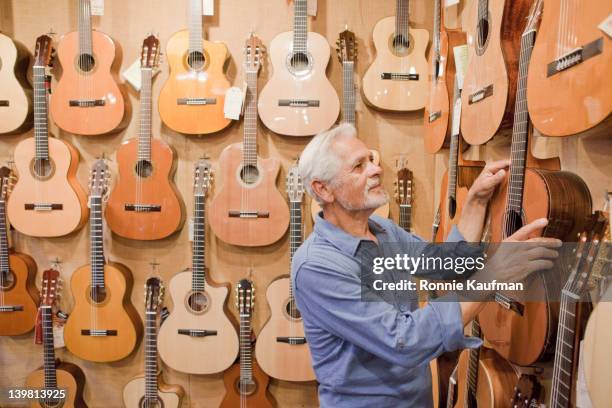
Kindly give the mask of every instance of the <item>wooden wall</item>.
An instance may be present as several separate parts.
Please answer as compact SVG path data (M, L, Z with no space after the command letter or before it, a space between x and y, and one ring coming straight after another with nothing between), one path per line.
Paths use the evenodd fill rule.
M369 146L380 151L385 172L384 184L392 192L395 160L405 154L415 177L414 226L417 233L429 239L433 214L438 202L439 184L447 159L446 153L433 156L425 153L422 138L422 111L410 113L382 113L366 107L358 96L358 134ZM215 16L204 19L206 37L211 40L225 42L231 54L227 74L233 85L242 85L242 48L246 37L253 29L267 45L277 33L291 29L292 5L285 0L215 0ZM122 48L121 68L125 69L139 57L141 42L147 33L156 33L164 46L171 35L186 26L187 0L106 0L105 16L93 18L93 27L110 34ZM264 292L271 280L289 271L288 237L268 247L253 249L234 247L221 242L208 233L207 258L211 279L234 284L252 268L258 295L254 319L254 329L257 334L269 315ZM130 241L106 234L106 253L112 259L123 263L131 269L135 279L132 300L142 315L144 281L151 273L150 261L157 260L162 278L167 281L181 269L190 265L190 250L187 225L183 230L164 240L149 243ZM360 46L357 68L358 77L362 76L375 55L370 33L378 19L394 14L395 0L318 0L318 16L310 24L311 30L323 34L332 45L346 25L356 33ZM76 29L76 0L0 0L0 29L32 50L37 36L49 31L60 34ZM561 155L563 167L577 172L588 182L597 206L601 207L603 190L611 185L610 140L603 138L571 138L563 141L542 140L537 144L539 154L544 156ZM191 184L193 163L205 153L215 162L226 145L242 141L242 125L238 122L214 136L190 137L178 134L161 125L158 115L153 117L154 134L176 147L179 156L176 182L190 213L192 208ZM79 266L88 262L88 229L84 228L68 237L42 240L13 233L13 242L17 250L30 254L37 260L40 274L56 258L60 258L65 286L61 307L68 313L73 305L68 285L71 274ZM80 361L64 349L57 351L60 358L75 362L84 369L87 379L85 398L91 407L121 407L121 389L131 378L143 371L142 348L126 359L112 364L98 364ZM0 339L0 388L23 385L26 376L42 363L41 347L33 345L32 333L24 336ZM90 164L102 154L111 159L122 141L135 136L137 131L137 114L133 114L129 127L121 133L99 137L72 136L50 126L52 134L71 142L82 154L78 178L86 186ZM218 405L225 394L221 376L189 376L165 368L166 383L183 385L187 395L184 406L207 407ZM283 163L277 186L283 191L286 171L309 139L278 136L259 125L259 156L279 158ZM281 407L317 407L316 385L272 381L271 390ZM411 1L411 20L414 26L432 29L433 4L431 0ZM508 138L495 141L494 146L470 152L471 157L507 157L509 142ZM6 163L19 140L33 135L32 131L26 134L0 137L0 162ZM341 91L341 66L333 53L327 73L337 91ZM154 80L154 102L168 74L167 64L162 64L162 71ZM454 27L470 3L452 7L447 11ZM260 74L260 89L270 76L271 67L268 62ZM138 95L130 88L129 95L134 112L138 112ZM398 206L394 202L391 207L391 217L397 219ZM306 234L311 231L311 221L307 219Z

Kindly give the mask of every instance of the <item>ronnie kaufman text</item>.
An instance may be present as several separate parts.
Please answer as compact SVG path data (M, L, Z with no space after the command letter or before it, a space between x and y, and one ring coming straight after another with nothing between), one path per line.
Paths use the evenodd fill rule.
M397 282L385 282L382 280L375 280L373 283L373 289L379 291L384 291L388 290L395 291L413 291L417 290L424 291L461 291L465 290L472 291L520 291L524 290L524 284L520 282L505 283L494 280L490 282L484 282L473 280L458 281L454 280L450 281L430 281L422 279L417 282L403 279Z

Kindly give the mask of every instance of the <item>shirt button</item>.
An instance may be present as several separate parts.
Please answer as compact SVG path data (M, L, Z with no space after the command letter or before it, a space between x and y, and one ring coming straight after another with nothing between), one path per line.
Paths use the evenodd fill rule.
M405 305L400 305L399 310L404 313L408 311L408 307Z
M400 349L400 350L404 348L405 344L402 340L399 340L397 344L398 349Z

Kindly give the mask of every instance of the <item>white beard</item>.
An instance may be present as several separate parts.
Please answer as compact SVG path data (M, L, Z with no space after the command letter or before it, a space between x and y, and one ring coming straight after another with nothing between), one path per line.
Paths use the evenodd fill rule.
M387 193L381 185L383 195L373 195L369 194L369 189L374 186L380 182L379 180L368 180L367 184L364 191L363 204L357 206L342 199L336 197L336 199L341 206L347 210L352 211L373 210L388 203L389 198Z

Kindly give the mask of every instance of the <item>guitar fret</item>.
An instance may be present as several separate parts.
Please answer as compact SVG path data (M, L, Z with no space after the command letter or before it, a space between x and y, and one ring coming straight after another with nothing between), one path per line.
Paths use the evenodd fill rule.
M294 16L293 39L293 53L307 53L307 0L294 0Z
M395 36L402 35L407 41L409 32L409 4L408 0L396 0L396 6L395 29Z
M42 321L43 353L43 366L45 382L44 384L45 388L57 388L55 361L54 340L53 335L52 312L51 305L41 305L40 310Z
M189 51L190 53L194 52L203 53L203 31L204 33L202 18L202 0L190 0L190 5L188 18L189 22Z
M91 25L91 5L90 0L79 0L78 21L79 49L79 53L88 55L93 56L92 40Z

